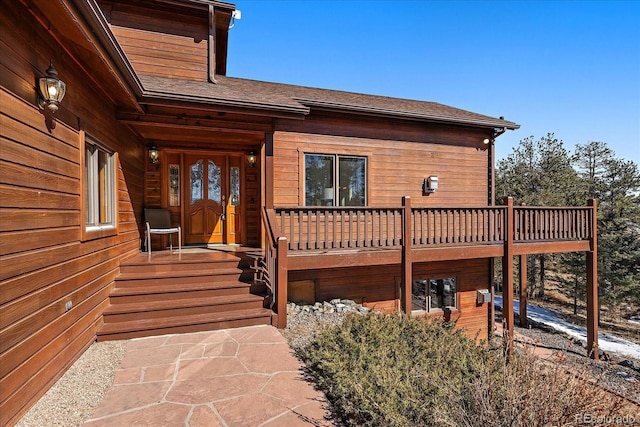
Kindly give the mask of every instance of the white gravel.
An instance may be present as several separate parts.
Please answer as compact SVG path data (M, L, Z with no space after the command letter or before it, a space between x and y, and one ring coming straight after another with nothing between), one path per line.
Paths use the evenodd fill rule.
M115 373L124 355L127 341L107 341L93 343L70 368L23 417L15 426L22 427L46 427L60 426L69 427L80 426L91 416L94 409L100 402L108 389L113 383Z

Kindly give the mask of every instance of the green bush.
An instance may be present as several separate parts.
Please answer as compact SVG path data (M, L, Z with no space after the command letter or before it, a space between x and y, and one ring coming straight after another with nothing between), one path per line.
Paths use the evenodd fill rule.
M513 356L507 364L502 349L479 345L450 324L398 315L373 314L366 316L351 315L341 325L321 331L312 343L300 351L311 374L332 403L345 424L351 426L461 426L505 426L564 425L573 422L577 414L611 415L620 408L620 402L575 375L568 375L556 366L541 365L528 356Z

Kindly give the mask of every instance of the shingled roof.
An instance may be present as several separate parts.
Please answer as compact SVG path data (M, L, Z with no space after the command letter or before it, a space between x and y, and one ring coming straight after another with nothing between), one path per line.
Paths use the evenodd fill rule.
M162 99L224 106L265 110L275 113L290 113L307 115L313 108L379 116L387 116L399 118L468 125L476 127L518 129L519 125L513 122L471 112L437 103L316 88L220 76L215 76L218 84L153 76L138 76L144 88L143 99Z

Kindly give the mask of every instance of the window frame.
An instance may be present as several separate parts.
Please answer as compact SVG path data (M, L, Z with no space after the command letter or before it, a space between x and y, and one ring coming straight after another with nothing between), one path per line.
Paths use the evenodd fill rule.
M412 314L435 314L443 313L446 311L457 312L459 309L459 285L457 276L453 275L449 276L442 276L414 279L412 281ZM443 280L447 280L449 279L453 280L455 290L453 294L454 302L454 306L447 306L432 308L431 305L431 296L430 287L432 281ZM426 296L424 309L413 309L413 282L427 282L422 284L425 288L425 294Z
M117 235L119 231L118 180L118 153L110 148L99 140L83 131L80 131L80 167L81 231L82 241ZM99 184L98 169L98 157L100 152L106 153L108 157L107 161L105 202L109 218L108 222L100 223L99 218L100 201L97 197ZM91 148L93 153L88 155ZM88 193L91 188L92 192Z
M358 207L361 205L339 205L340 196L339 183L340 174L339 167L341 158L347 158L362 159L364 162L364 170L363 174L364 178L364 203L362 207L368 206L369 200L369 156L360 154L338 153L304 152L301 155L301 180L300 184L301 188L300 195L303 207L315 207L319 206L332 207ZM333 162L333 204L329 205L307 205L306 166L307 156L322 156L331 157Z

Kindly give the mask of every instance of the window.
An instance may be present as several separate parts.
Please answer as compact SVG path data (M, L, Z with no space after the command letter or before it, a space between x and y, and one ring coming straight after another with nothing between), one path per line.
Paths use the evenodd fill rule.
M171 164L169 167L169 204L171 207L180 206L180 170L179 165L175 164Z
M452 277L447 278L442 278L422 280L413 280L412 285L412 311L419 311L434 312L441 311L445 309L453 309L457 308L457 294L456 279Z
M116 189L115 166L115 154L87 138L85 142L85 216L86 231L112 228L116 228Z
M317 154L305 154L305 206L366 206L366 158L350 156Z

